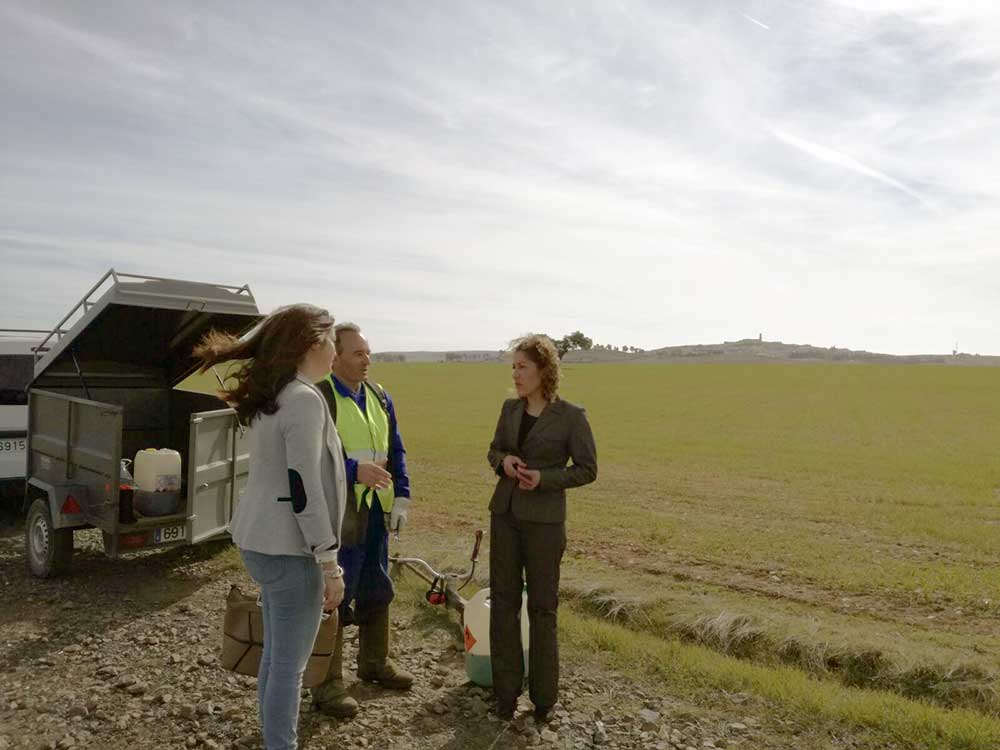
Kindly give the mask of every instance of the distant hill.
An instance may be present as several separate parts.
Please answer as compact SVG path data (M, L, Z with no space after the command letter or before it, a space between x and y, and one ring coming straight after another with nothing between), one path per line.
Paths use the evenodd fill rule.
M825 362L910 365L933 364L967 366L1000 366L1000 356L959 353L955 354L894 355L832 347L828 348L755 339L744 339L716 344L705 344L674 346L634 353L596 349L568 352L563 361L567 363L672 363L725 362ZM444 351L383 352L372 355L375 361L433 362L499 362L505 359L504 353L496 350L457 350Z
M439 362L499 362L504 360L505 353L498 350L459 350L455 351L416 351L394 352L380 352L372 354L372 359L377 362L411 362L416 363Z
M717 344L672 346L636 353L615 352L604 350L574 351L566 355L564 362L668 362L672 363L689 362L828 362L882 364L934 364L992 366L1000 366L1000 356L984 356L961 353L954 355L929 354L921 355L894 355L834 347L828 348L755 339L744 339Z

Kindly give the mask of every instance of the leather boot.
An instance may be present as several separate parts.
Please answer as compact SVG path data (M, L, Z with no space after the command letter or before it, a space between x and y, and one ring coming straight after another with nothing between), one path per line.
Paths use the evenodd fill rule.
M326 678L323 683L311 691L313 704L316 709L327 715L337 718L351 718L357 714L359 706L356 700L348 694L343 679L342 671L344 628L339 626L337 633L332 657Z
M388 607L371 615L368 620L359 624L358 677L363 681L377 683L386 688L397 690L408 690L413 685L413 675L400 667L388 658L389 648L389 618Z

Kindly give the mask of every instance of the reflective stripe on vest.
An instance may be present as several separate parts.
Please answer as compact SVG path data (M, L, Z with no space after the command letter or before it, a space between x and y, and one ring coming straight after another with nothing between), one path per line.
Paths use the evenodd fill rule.
M364 383L361 387L366 388L366 412L362 413L357 403L351 398L342 396L336 388L331 376L327 376L337 402L336 426L347 457L359 463L373 462L382 465L387 461L390 442L390 428L388 415L382 406L376 393ZM358 511L364 503L370 510L376 491L361 483L355 483L354 488ZM387 488L376 492L384 512L391 512L394 498L394 488L392 484Z

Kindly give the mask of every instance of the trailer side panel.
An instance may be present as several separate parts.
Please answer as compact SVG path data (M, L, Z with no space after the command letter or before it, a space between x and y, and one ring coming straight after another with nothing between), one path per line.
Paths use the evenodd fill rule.
M57 488L70 486L86 489L73 496L81 512L75 513L72 506L53 509L53 525L57 528L90 524L110 533L117 529L119 485L123 413L122 407L40 390L32 389L29 394L28 433L28 477Z

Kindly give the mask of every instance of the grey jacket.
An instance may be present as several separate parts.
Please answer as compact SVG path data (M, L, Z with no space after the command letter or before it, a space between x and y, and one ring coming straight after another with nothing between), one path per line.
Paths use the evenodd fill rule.
M335 560L341 537L341 526L347 499L346 475L341 441L324 400L316 388L298 374L277 396L278 411L272 415L261 414L252 422L249 432L250 463L248 481L230 525L231 536L238 547L266 554L313 556L319 561Z
M566 518L566 489L593 482L597 476L597 462L594 438L584 409L567 401L558 399L547 405L528 434L522 447L517 446L518 433L525 406L523 399L509 399L504 402L488 455L489 464L499 476L489 507L494 514L502 514L510 510L518 520L553 523L563 522ZM534 490L526 491L518 488L517 482L503 474L502 462L508 454L518 455L531 469L540 469L540 484Z

